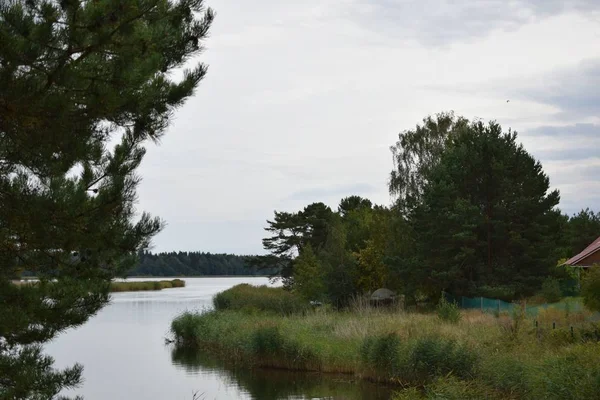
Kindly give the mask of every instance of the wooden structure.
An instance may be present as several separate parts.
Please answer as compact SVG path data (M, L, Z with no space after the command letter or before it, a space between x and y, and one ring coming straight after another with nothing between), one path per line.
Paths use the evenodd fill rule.
M581 252L568 260L563 264L569 266L583 268L588 268L596 264L600 265L600 237L595 240Z

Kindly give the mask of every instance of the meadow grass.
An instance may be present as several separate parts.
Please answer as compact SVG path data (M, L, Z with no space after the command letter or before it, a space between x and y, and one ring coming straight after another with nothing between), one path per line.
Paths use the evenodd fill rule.
M120 282L112 281L111 284L110 291L114 292L147 291L151 291L160 290L168 288L176 288L185 286L185 281L180 279L175 279L171 280L151 281L130 281Z
M594 335L599 326L585 320L584 315L574 311L562 316L563 323L575 326L573 333L567 325L556 328L537 325L524 314L494 316L476 311L461 311L461 318L447 321L435 314L410 313L378 309L340 312L327 309L310 310L299 313L279 313L243 308L198 313L186 312L172 322L171 330L178 346L195 348L208 352L237 365L249 367L271 367L287 369L351 374L355 377L399 385L397 399L573 399L590 399L600 392L600 345Z
M250 313L258 311L286 315L304 312L310 308L309 304L294 293L287 291L280 287L256 286L245 284L239 284L229 289L219 293L213 297L213 305L215 309L220 311L229 310L240 310Z

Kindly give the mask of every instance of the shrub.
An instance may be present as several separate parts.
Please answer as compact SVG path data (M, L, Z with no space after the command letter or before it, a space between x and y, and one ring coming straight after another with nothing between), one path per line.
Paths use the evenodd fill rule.
M283 367L297 369L318 369L319 360L315 353L310 349L302 346L296 341L292 339L284 337L278 327L261 327L254 332L251 341L252 354L259 359L261 366L268 366L270 361L274 367Z
M382 375L390 379L397 376L402 375L401 370L403 362L400 358L401 350L400 352L401 345L399 336L395 334L388 334L382 336L368 337L364 340L360 350L361 357L364 364L367 368L376 372L377 374Z
M460 310L458 306L455 302L448 302L443 294L442 294L436 310L438 316L441 320L446 321L452 323L457 323L461 320L461 315Z
M489 357L485 357L478 374L484 382L497 389L510 394L514 394L526 395L531 391L529 378L530 380L529 370L526 364L519 360L511 356L495 355Z
M587 272L586 271L583 281L581 293L583 297L584 303L586 307L593 311L600 311L600 266L595 266L589 269L591 270Z
M297 295L282 288L276 288L264 286L254 286L247 284L241 284L219 293L213 297L213 304L216 310L239 310L251 313L257 310L262 311L270 312L282 315L287 315L304 312L309 309L309 303L305 301Z
M598 393L600 393L600 358L597 351L590 351L590 347L580 346L570 348L565 354L557 356L551 356L547 358L540 369L538 381L532 397L535 398L551 400L580 400L598 398Z
M549 277L543 282L540 294L544 298L546 302L551 303L559 302L562 297L562 293L559 282L556 278Z
M459 345L453 340L431 336L420 338L416 341L415 345L410 354L409 362L412 369L420 381L426 381L433 378L450 374L463 378L469 378L473 376L478 360L477 355L467 347Z
M383 336L367 337L361 347L361 356L363 363L368 369L389 380L398 380L403 382L420 383L429 382L438 377L450 374L463 378L472 377L478 362L478 358L473 351L464 346L457 345L455 341L448 339L433 336L420 338L410 343L402 344L398 335L394 334L388 334Z
M199 329L206 320L206 316L199 313L185 312L175 318L171 323L170 331L174 336L176 341L180 344L186 346L196 346L199 338L198 333Z

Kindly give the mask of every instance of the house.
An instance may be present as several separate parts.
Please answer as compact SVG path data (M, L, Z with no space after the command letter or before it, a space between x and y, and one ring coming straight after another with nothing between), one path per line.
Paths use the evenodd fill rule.
M596 264L600 265L600 237L599 237L594 241L582 251L578 254L572 257L562 265L568 265L573 267L588 268Z

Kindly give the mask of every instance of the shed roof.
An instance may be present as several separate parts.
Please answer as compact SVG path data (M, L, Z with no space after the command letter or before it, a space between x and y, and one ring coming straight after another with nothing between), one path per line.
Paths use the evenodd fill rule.
M600 251L600 236L595 240L581 252L568 260L563 264L576 266L579 265L583 265L579 263L591 255L599 251Z
M396 294L392 291L386 288L381 288L376 290L372 293L371 298L373 300L381 300L392 299L394 298Z

